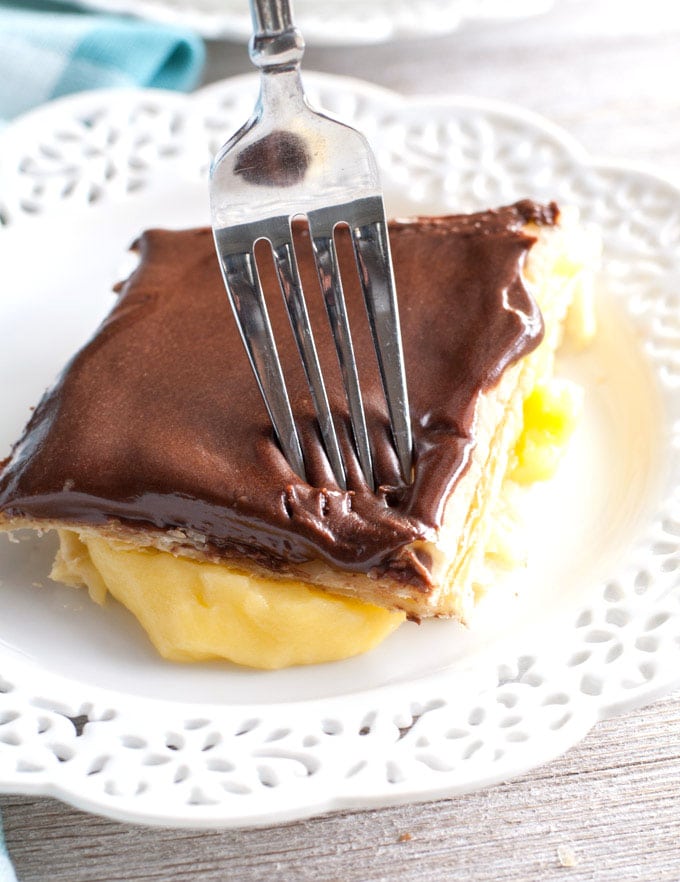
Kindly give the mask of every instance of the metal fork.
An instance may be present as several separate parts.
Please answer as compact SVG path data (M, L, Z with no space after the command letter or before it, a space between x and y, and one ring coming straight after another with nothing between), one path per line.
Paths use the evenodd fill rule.
M219 151L212 164L210 189L212 226L225 285L240 332L281 449L293 470L306 481L304 459L256 266L254 248L259 240L268 240L272 247L278 278L314 404L324 448L338 485L346 490L346 474L313 337L294 252L291 224L293 217L304 214L308 221L318 275L335 343L348 402L357 457L367 484L374 489L372 458L334 240L334 229L341 223L349 226L390 418L392 435L403 479L410 481L412 441L398 313L383 202L375 159L363 134L312 109L307 102L300 77L300 63L304 50L303 36L293 23L289 0L251 0L254 33L249 46L250 59L261 71L260 93L252 117Z

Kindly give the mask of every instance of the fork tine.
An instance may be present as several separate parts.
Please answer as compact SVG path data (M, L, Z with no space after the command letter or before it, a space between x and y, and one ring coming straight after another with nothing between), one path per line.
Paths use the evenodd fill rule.
M322 376L313 334L304 298L293 245L290 221L283 216L274 221L269 221L267 235L272 247L280 285L286 303L288 314L309 386L327 456L336 480L341 489L346 490L346 476L338 441Z
M354 218L349 221L355 255L378 360L394 441L403 478L410 483L412 456L412 438L398 310L396 302L395 288L384 209L382 198L378 196L364 199L356 207Z
M316 266L334 340L349 406L350 416L359 461L366 482L371 490L375 489L370 446L356 363L333 235L335 224L334 211L322 208L308 212L308 218Z
M241 251L231 252L226 237L219 235L224 231L216 231L215 236L225 285L238 327L267 410L284 455L295 472L306 480L303 457L279 358L257 270L253 251Z

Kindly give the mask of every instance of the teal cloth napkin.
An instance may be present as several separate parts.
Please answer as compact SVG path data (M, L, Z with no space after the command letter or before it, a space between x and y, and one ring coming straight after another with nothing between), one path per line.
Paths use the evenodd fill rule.
M15 873L9 858L6 848L2 825L2 817L0 814L0 882L17 882Z
M47 0L20 3L0 0L0 121L6 121L27 110L51 99L81 90L102 87L144 86L188 91L198 84L205 59L205 48L200 38L184 29L119 16L82 13L75 6Z

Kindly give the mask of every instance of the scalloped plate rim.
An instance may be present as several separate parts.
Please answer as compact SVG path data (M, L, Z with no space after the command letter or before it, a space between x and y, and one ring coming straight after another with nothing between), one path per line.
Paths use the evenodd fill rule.
M397 802L413 802L445 797L487 786L522 773L553 758L575 743L572 729L568 727L562 747L547 750L535 760L521 759L514 764L507 764L481 782L467 782L460 787L444 784L416 793L393 794L394 799L387 797L384 792L370 795L327 797L325 802L291 807L288 815L275 811L269 814L259 812L247 817L235 817L205 810L205 818L193 810L190 814L165 817L151 815L90 799L58 782L21 786L0 784L0 790L7 792L37 793L58 796L77 806L123 820L145 823L214 826L260 826L277 822L287 822L323 812L391 805ZM665 187L680 200L680 187L641 163L632 164L624 160L594 157L564 130L534 113L504 102L477 99L464 96L403 96L381 87L367 86L362 93L370 97L388 99L397 107L431 105L472 108L514 119L520 118L556 139L574 159L587 166L624 174L635 174ZM606 705L595 699L590 705L582 704L577 707L582 738L597 721L645 704L680 684L680 673L668 676L657 678L652 688L625 695L615 695ZM107 696L122 696L133 705L138 702L151 703L165 711L196 714L201 707L225 713L244 708L255 714L259 705L188 704L160 699L151 700L86 684L88 693L105 702ZM19 137L24 126L30 127L38 118L76 106L83 106L96 97L101 99L103 93L94 91L60 99L47 107L34 110L6 128L0 135L0 145ZM207 87L194 97L207 99L231 85L237 90L243 80L252 80L253 74L246 75ZM346 694L329 697L282 703L281 707L331 705L346 700ZM405 683L397 683L355 692L354 697L369 698L377 693L390 695L403 691ZM158 90L118 89L108 93L124 99L129 95L140 101L147 91L150 98L158 96ZM319 79L330 87L335 83L356 89L365 85L360 81L323 74ZM175 99L179 108L187 107L185 96L161 94L171 102ZM31 223L31 218L18 218L6 231ZM81 685L76 680L65 680L67 693ZM432 680L433 674L422 678L425 682Z

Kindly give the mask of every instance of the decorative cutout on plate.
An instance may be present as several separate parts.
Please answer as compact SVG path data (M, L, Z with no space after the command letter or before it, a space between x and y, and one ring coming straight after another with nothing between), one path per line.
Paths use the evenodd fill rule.
M21 215L38 215L54 206L95 204L106 198L120 198L143 189L158 171L158 165L177 157L182 148L184 115L165 96L156 101L154 95L139 97L125 104L121 102L109 102L98 92L52 105L46 111L48 118L52 115L54 124L40 127L21 150L8 150L3 156L1 187L3 207L1 225L8 226ZM54 112L59 106L74 106L73 114ZM27 121L22 119L16 126L19 130ZM27 118L30 126L34 116Z

